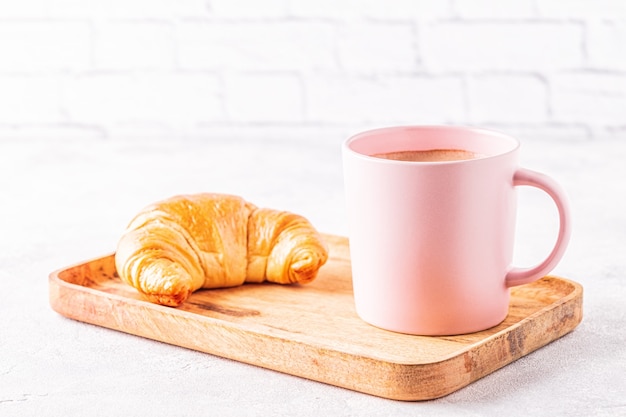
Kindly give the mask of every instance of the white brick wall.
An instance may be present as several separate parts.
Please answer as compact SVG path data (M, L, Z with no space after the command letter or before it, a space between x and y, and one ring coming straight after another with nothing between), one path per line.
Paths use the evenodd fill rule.
M24 0L0 2L0 137L155 137L162 138L259 136L303 137L334 140L360 129L391 124L446 123L488 126L530 138L574 141L626 137L626 2L622 0L516 0L496 2L483 0Z
M579 68L583 65L583 25L576 22L566 22L488 21L479 20L460 23L456 21L443 22L439 21L424 25L422 45L425 67L438 71L455 71L464 72L487 71L548 71Z

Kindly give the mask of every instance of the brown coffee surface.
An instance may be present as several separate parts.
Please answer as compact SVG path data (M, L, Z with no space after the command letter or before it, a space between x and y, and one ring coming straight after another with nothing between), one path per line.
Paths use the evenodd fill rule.
M430 162L453 161L474 159L479 158L484 155L469 151L460 149L433 149L431 150L411 150L391 152L373 154L372 156L385 159L403 161L426 162Z

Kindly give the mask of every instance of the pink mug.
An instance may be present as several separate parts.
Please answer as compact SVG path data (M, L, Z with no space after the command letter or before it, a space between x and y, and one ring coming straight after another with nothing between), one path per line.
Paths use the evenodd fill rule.
M550 272L560 260L568 244L571 228L567 198L559 185L547 176L518 166L518 141L510 136L482 129L438 126L408 126L385 128L363 132L348 139L342 148L354 298L357 313L364 321L381 328L397 332L420 335L455 335L485 330L502 322L508 313L510 287L532 282ZM555 247L544 261L531 268L512 267L517 202L515 186L536 186L548 193L555 203L559 214L560 228ZM474 154L471 159L427 162L386 159L372 155L394 152L427 150L444 155L451 150L469 151Z

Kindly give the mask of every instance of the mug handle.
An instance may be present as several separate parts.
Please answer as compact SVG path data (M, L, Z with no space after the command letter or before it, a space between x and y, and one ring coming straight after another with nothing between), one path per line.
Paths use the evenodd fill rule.
M568 244L571 233L571 222L569 204L565 194L560 185L547 175L523 168L519 168L514 174L513 183L514 186L532 186L540 189L547 193L555 202L558 210L560 227L557 240L551 252L545 260L536 266L529 268L520 268L514 267L507 273L505 282L507 287L510 287L529 283L542 277L551 271L555 267L562 257Z

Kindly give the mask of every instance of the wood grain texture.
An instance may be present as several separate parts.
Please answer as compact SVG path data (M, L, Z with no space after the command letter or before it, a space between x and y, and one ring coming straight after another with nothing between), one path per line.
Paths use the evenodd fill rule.
M427 400L447 395L570 332L582 321L582 287L577 283L557 277L545 277L537 282L512 289L509 314L503 323L485 331L459 336L433 337L413 336L389 332L366 324L356 315L352 295L348 241L344 237L324 235L330 247L330 258L313 283L307 285L247 284L234 288L197 291L178 309L147 302L131 287L121 282L116 274L113 254L52 272L49 277L50 303L55 311L69 318L188 348L386 398L401 400Z

